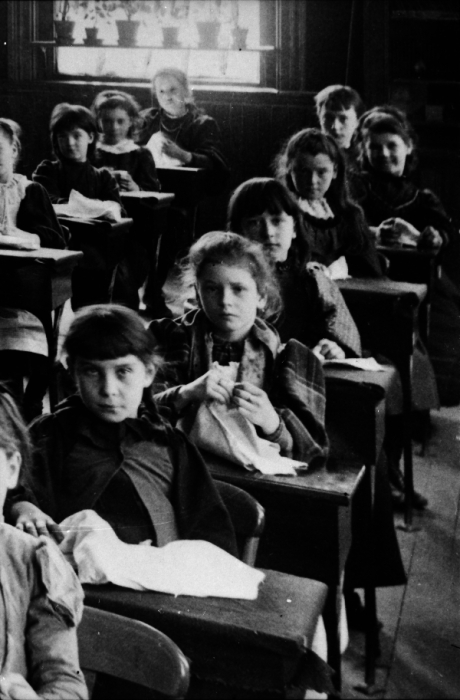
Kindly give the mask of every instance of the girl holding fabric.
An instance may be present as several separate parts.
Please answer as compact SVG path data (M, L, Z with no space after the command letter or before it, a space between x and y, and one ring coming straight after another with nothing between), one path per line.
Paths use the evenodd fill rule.
M261 438L279 444L281 455L308 462L327 453L327 439L324 426L325 408L324 382L320 362L311 351L297 341L291 339L283 348L276 330L262 319L279 308L279 296L271 267L260 246L233 233L211 232L199 239L190 249L189 258L195 280L200 308L190 312L177 321L166 319L151 322L150 330L157 339L167 361L157 374L153 385L156 401L171 408L176 419L183 415L192 424L201 402L209 400L236 406L240 414L254 426ZM231 363L238 363L236 381L226 378L221 369Z

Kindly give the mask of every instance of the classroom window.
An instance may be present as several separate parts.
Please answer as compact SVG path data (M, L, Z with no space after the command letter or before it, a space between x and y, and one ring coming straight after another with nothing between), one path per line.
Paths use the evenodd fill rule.
M71 38L66 45L59 44L56 49L56 67L58 76L99 80L149 80L154 73L163 66L175 66L185 71L194 82L263 86L268 85L265 54L270 52L267 40L275 35L275 29L267 19L271 14L273 26L276 3L265 0L187 0L107 1L103 0L83 1L60 0L54 3L54 19L62 19L64 11L66 20L74 22ZM121 45L119 21L135 23L136 36L130 45ZM97 29L97 37L91 32L87 29Z

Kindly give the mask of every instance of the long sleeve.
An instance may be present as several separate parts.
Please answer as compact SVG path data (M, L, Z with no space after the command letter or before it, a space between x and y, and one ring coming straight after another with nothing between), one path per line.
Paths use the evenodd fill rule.
M62 185L61 181L59 163L56 161L43 160L37 167L32 176L33 181L43 186L47 192L50 200L52 204L63 203L67 202L69 193L64 194L62 190Z
M32 182L26 189L26 194L20 205L17 218L17 227L30 233L36 234L40 237L41 247L65 249L65 241L64 234L52 206L48 195L44 187L36 182Z

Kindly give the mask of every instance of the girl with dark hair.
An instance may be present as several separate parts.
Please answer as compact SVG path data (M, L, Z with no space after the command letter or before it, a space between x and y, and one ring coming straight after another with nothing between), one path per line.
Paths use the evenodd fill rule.
M122 206L116 181L107 169L96 169L91 163L95 151L98 132L95 119L90 110L82 106L62 103L54 107L50 121L50 134L53 151L57 160L53 161L45 160L36 169L33 175L33 180L43 185L47 191L53 204L67 202L72 188L88 198L104 200L113 200Z
M0 246L22 250L34 250L41 247L65 248L64 234L58 222L46 191L40 184L29 181L25 176L14 172L21 148L20 137L21 131L18 124L8 119L0 118ZM26 419L30 420L42 411L42 401L48 385L49 376L48 349L43 323L51 323L51 319L43 317L38 318L30 312L15 308L0 308L0 379L7 383L22 407ZM11 287L17 284L17 277L14 270L4 270L0 282L3 299L11 293ZM25 393L23 387L25 376L29 377Z
M154 339L135 311L116 305L99 305L84 308L77 313L64 342L64 352L77 389L77 394L61 404L54 413L44 416L31 426L31 435L35 446L34 465L11 500L11 516L15 523L31 534L59 534L59 521L83 509L93 509L111 525L122 541L135 544L149 540L157 547L178 539L205 539L235 555L235 538L229 515L199 454L180 431L174 429L159 416L151 395L151 386L157 363Z
M428 348L436 376L440 400L443 405L457 405L460 401L460 290L459 261L460 239L459 233L439 199L431 190L419 188L411 178L416 162L416 141L413 129L403 112L392 106L383 106L372 109L361 118L357 133L357 142L360 149L362 170L358 183L360 190L360 202L369 223L385 243L398 245L407 240L422 248L440 249L439 258L443 275L436 281L432 296ZM422 410L436 406L436 401L417 406Z
M295 338L312 349L321 358L340 359L346 356L359 356L361 352L359 334L338 288L314 263L310 265L310 251L300 209L293 196L280 181L270 178L254 178L241 184L232 195L228 210L228 229L247 238L262 243L274 265L283 301L283 309L275 324L283 342Z
M159 191L160 187L156 171L155 162L149 149L137 145L134 140L140 120L140 108L135 99L129 94L121 91L105 90L97 95L92 106L92 111L96 119L101 136L96 146L94 162L97 167L105 166L113 172L121 190L130 191Z
M171 408L175 419L183 416L191 425L201 403L208 400L216 400L224 404L232 402L263 438L279 445L281 455L308 462L327 453L327 439L324 426L325 395L321 364L313 353L296 340L289 340L284 348L276 331L262 318L278 314L280 299L272 268L261 246L233 233L211 232L200 238L190 249L189 262L196 285L199 307L176 321L165 319L151 322L150 328L166 360L164 369L158 372L153 385L157 402ZM238 364L235 384L222 376L222 366L227 366L232 362Z
M2 698L26 698L30 700L49 697L60 697L75 700L88 698L84 677L79 667L76 629L83 610L83 592L76 576L54 543L48 538L34 539L3 521L3 509L9 491L15 488L22 468L28 470L30 458L30 442L26 427L12 398L0 387L0 588L0 619L2 623L0 694Z
M302 211L304 223L312 259L328 267L334 264L330 271L332 278L346 275L348 271L354 276L381 276L382 272L375 247L370 237L361 208L349 196L344 156L333 138L317 129L303 129L290 138L281 154L277 157L276 168L277 176L295 196ZM342 267L338 269L338 260L341 260ZM342 266L345 259L346 266Z

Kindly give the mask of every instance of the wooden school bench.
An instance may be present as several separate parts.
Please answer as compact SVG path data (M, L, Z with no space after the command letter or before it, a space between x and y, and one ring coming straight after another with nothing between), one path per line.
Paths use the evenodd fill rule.
M327 588L323 583L272 571L266 571L266 578L259 588L257 600L244 600L207 597L176 596L146 591L140 592L110 585L96 586L85 585L85 605L105 610L139 620L155 627L173 640L190 661L191 685L187 697L206 698L259 698L276 697L283 698L304 697L306 688L314 687L323 692L331 692L330 669L311 649L314 633L326 599Z
M407 529L412 527L412 519L413 469L411 427L412 393L411 388L411 365L419 324L418 318L420 305L426 297L427 289L426 285L392 281L384 278L376 278L360 279L355 279L339 280L338 284L359 331L363 347L382 354L393 362L400 373L403 399L404 467L405 491L405 522Z
M202 450L203 456L214 478L234 484L247 491L256 498L265 510L265 530L260 542L256 565L322 581L330 588L324 615L328 644L328 661L335 672L334 680L337 691L341 686L340 619L344 569L351 543L351 510L354 494L365 473L365 467L359 462L340 462L332 460L296 477L270 476L246 470Z
M47 338L49 350L49 359L52 370L54 370L58 346L59 324L64 304L72 295L71 281L73 272L83 258L83 252L43 248L32 251L11 250L0 248L0 304L4 306L28 311L38 317L43 324ZM57 401L57 392L55 372L51 371L50 404L53 409Z

